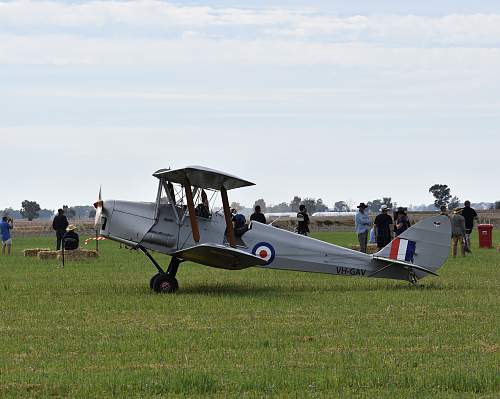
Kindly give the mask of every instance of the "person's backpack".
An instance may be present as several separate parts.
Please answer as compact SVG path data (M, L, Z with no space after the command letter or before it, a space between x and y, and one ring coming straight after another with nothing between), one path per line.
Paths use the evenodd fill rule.
M74 250L78 249L79 245L79 239L77 235L73 236L73 234L66 234L63 240L64 249L67 250Z

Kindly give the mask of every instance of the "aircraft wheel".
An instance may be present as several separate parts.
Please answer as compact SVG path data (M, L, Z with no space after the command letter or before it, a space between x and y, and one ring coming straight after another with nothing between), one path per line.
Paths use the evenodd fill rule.
M154 285L154 281L158 276L162 276L160 275L162 274L158 273L156 274L151 278L150 283L150 289L153 289Z
M177 281L175 277L170 276L166 275L160 275L156 276L153 282L153 290L157 293L173 293L178 290L179 286Z

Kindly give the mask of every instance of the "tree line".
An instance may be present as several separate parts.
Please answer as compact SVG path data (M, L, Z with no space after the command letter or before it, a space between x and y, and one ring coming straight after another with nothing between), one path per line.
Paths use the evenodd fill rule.
M332 211L337 212L348 212L357 210L356 205L351 201L336 201L331 209L321 198L317 199L307 197L303 199L299 196L294 196L291 202L283 202L276 205L268 205L264 199L257 199L252 207L259 205L263 213L274 213L297 212L301 204L305 205L309 213ZM428 189L434 198L434 203L429 205L421 205L419 210L426 210L430 211L438 209L444 206L451 210L459 206L463 206L463 202L456 196L451 194L451 190L449 186L445 184L434 184ZM397 203L392 201L392 197L384 197L372 200L367 202L368 209L372 212L378 212L382 205L387 205L387 207L392 209L397 207ZM500 200L493 203L487 203L489 209L500 209ZM234 202L231 206L238 210L246 208L239 203Z
M50 219L55 215L55 210L49 209L42 209L36 201L24 200L21 205L21 208L17 210L12 208L7 208L3 210L2 215L15 219L26 219L30 221L37 219ZM66 205L62 207L68 219L80 219L93 218L95 215L95 210L93 206L74 206L70 207Z
M336 201L331 209L325 204L321 198L301 197L296 194L290 202L282 202L276 205L268 205L265 200L261 198L255 201L253 207L259 205L263 213L275 213L298 212L301 204L305 205L309 213L324 212L331 210L335 212L347 212L356 210L356 204L351 201ZM15 219L26 219L30 221L38 218L49 219L54 216L55 211L48 209L42 209L36 201L24 200L19 211L12 208L7 208L3 210L3 216L7 216ZM445 184L434 184L428 189L434 198L434 203L429 206L425 206L426 210L439 209L444 206L451 210L463 204L457 196L451 194L451 190L449 186ZM95 215L95 210L93 206L71 206L64 205L63 209L66 215L70 219L80 219L93 218ZM371 212L378 212L382 205L386 205L390 208L396 207L397 203L392 201L392 197L384 197L380 199L375 199L366 203ZM230 207L240 210L246 208L238 202L233 202ZM500 209L500 200L490 204L489 209Z

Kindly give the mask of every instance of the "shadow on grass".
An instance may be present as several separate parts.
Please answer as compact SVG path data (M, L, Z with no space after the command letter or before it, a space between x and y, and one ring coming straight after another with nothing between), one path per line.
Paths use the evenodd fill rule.
M442 284L432 282L415 286L402 282L396 283L392 282L382 283L367 283L347 285L338 283L326 284L319 285L305 282L300 284L284 285L280 285L276 284L272 285L267 284L262 286L233 283L207 283L180 287L178 294L183 295L200 294L214 296L237 296L241 297L252 296L292 296L298 293L336 293L353 292L409 291L444 291L457 289L457 287L447 287Z
M215 283L212 284L206 283L199 285L193 285L179 288L178 294L183 295L199 294L203 295L218 296L247 297L245 296L282 296L294 291L287 289L287 287L275 285L276 286L258 286L229 283L225 284Z

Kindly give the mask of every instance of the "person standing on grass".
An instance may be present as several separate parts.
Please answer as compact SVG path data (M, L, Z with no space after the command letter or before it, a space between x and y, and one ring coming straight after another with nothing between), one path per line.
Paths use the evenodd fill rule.
M61 243L66 233L66 228L67 228L69 224L67 219L64 213L63 209L58 209L58 214L54 217L52 226L56 233L56 238L57 242L56 246L57 250L61 250Z
M452 236L452 252L454 259L457 255L457 248L459 242L460 244L462 257L465 257L465 249L464 240L466 232L465 219L461 214L461 208L456 208L453 213L450 219L451 220Z
M361 252L366 253L367 251L368 233L372 225L371 221L368 215L366 209L369 207L364 203L360 203L357 208L358 208L358 212L356 213L355 220L355 229L357 234Z
M8 218L7 216L3 216L2 221L0 223L0 231L2 243L2 255L5 255L6 249L7 247L7 255L11 255L12 244L12 240L10 232L11 229L13 229L13 220Z
M298 234L302 235L307 236L310 231L309 228L310 220L305 205L301 204L299 208L299 212L297 214L298 223L297 230Z
M390 243L392 239L392 229L393 221L392 217L388 213L389 207L384 204L380 209L380 213L375 219L374 223L375 241L376 239L378 249L382 249Z
M471 207L471 203L467 200L464 204L464 208L462 210L462 215L465 220L465 226L466 230L465 235L465 251L470 253L471 251L470 237L474 226L474 220L478 221L478 215L476 211Z

